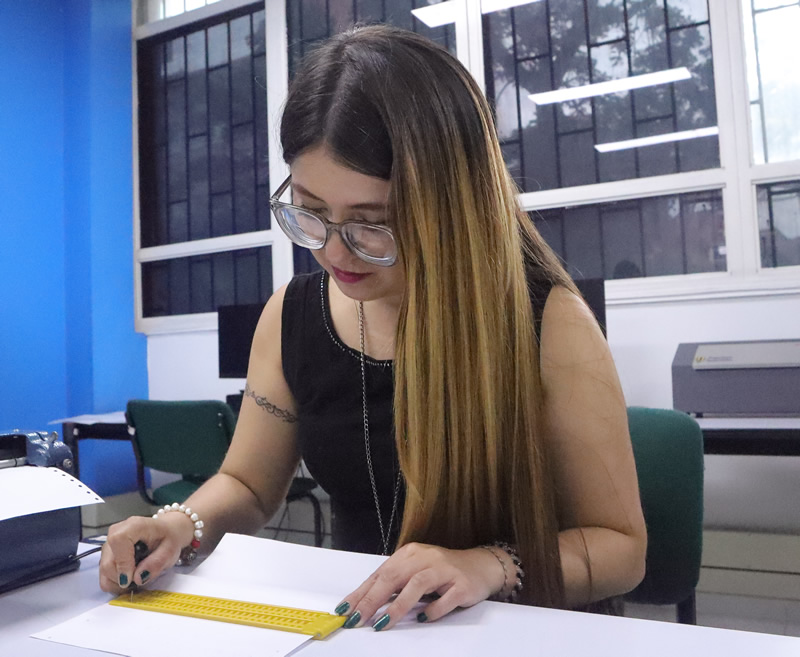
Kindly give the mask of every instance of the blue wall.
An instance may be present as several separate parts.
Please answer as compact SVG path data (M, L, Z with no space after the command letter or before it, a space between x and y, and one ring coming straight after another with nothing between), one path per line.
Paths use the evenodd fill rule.
M27 0L0 4L0 429L20 428L43 429L51 419L78 414L123 410L128 398L147 397L146 340L134 332L132 205L131 12L130 0ZM100 469L116 475L105 463Z

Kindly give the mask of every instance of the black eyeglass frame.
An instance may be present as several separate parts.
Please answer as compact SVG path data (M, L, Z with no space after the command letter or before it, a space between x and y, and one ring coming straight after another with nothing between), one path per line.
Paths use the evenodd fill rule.
M385 267L395 265L397 258L397 245L392 230L387 226L360 221L350 220L339 223L332 222L319 213L307 208L284 202L279 200L292 183L290 174L269 199L270 208L276 220L283 231L291 241L299 246L313 250L319 250L325 247L329 238L331 231L337 232L343 242L352 253L369 264ZM291 208L305 213L319 220L326 230L325 237L320 246L314 246L297 241L292 232L285 223L279 209L284 207ZM388 235L391 239L394 246L394 251L390 256L383 258L378 258L362 252L352 243L343 229L352 225L363 226L374 230L378 230Z

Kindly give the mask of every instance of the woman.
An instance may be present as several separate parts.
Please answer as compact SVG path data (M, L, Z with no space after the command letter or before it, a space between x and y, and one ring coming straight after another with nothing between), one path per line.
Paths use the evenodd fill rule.
M186 501L205 525L198 530L183 513L163 513L156 519L132 518L111 528L101 562L101 588L113 592L144 582L173 565L188 545L210 551L226 531L253 532L264 525L282 502L301 456L333 501L335 547L393 555L367 580L343 599L336 612L349 615L345 627L362 626L397 594L373 626L389 629L427 594L437 594L417 616L425 622L492 596L548 606L579 607L627 592L643 578L646 540L623 397L606 341L566 273L516 202L516 190L503 161L489 107L469 74L452 56L421 36L384 26L370 26L333 37L308 58L292 83L281 124L281 142L292 175L271 199L279 225L295 243L311 248L324 272L297 277L268 300L253 341L246 392L232 445L219 472ZM133 545L141 539L153 550L135 567ZM293 204L279 200L289 186Z

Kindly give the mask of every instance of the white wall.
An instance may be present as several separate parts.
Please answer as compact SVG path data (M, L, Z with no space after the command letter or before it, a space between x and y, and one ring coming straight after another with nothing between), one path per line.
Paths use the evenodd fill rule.
M628 404L672 408L671 363L679 342L688 342L800 338L800 294L778 296L649 303L625 303L612 305L607 308L608 335ZM800 524L800 459L783 457L709 456L706 460L706 526L718 528L744 528L771 531L799 531ZM217 331L198 331L148 336L149 391L152 399L221 399L244 388L244 380L221 380L218 376Z
M800 294L778 296L617 305L607 308L608 338L620 375L628 404L672 408L671 363L679 344L688 342L778 339L800 339Z
M245 387L245 379L220 379L218 375L218 341L216 329L165 334L148 335L148 378L150 398L156 400L195 400L214 399L225 400L226 395L237 393Z
M611 305L607 310L608 338L620 375L628 404L672 408L671 378L671 361L680 342L776 339L800 339L800 293L782 296L648 303L627 303ZM148 337L148 369L150 397L154 399L221 399L244 388L244 379L218 379L217 332L212 330L152 335Z

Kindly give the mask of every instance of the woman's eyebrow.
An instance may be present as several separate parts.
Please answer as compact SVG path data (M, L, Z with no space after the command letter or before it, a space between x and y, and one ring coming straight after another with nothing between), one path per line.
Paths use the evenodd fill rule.
M387 203L360 203L348 206L349 208L363 210L386 211L387 207ZM314 194L298 183L292 182L291 185L294 192L297 192L304 196L320 202L326 205L325 201Z

